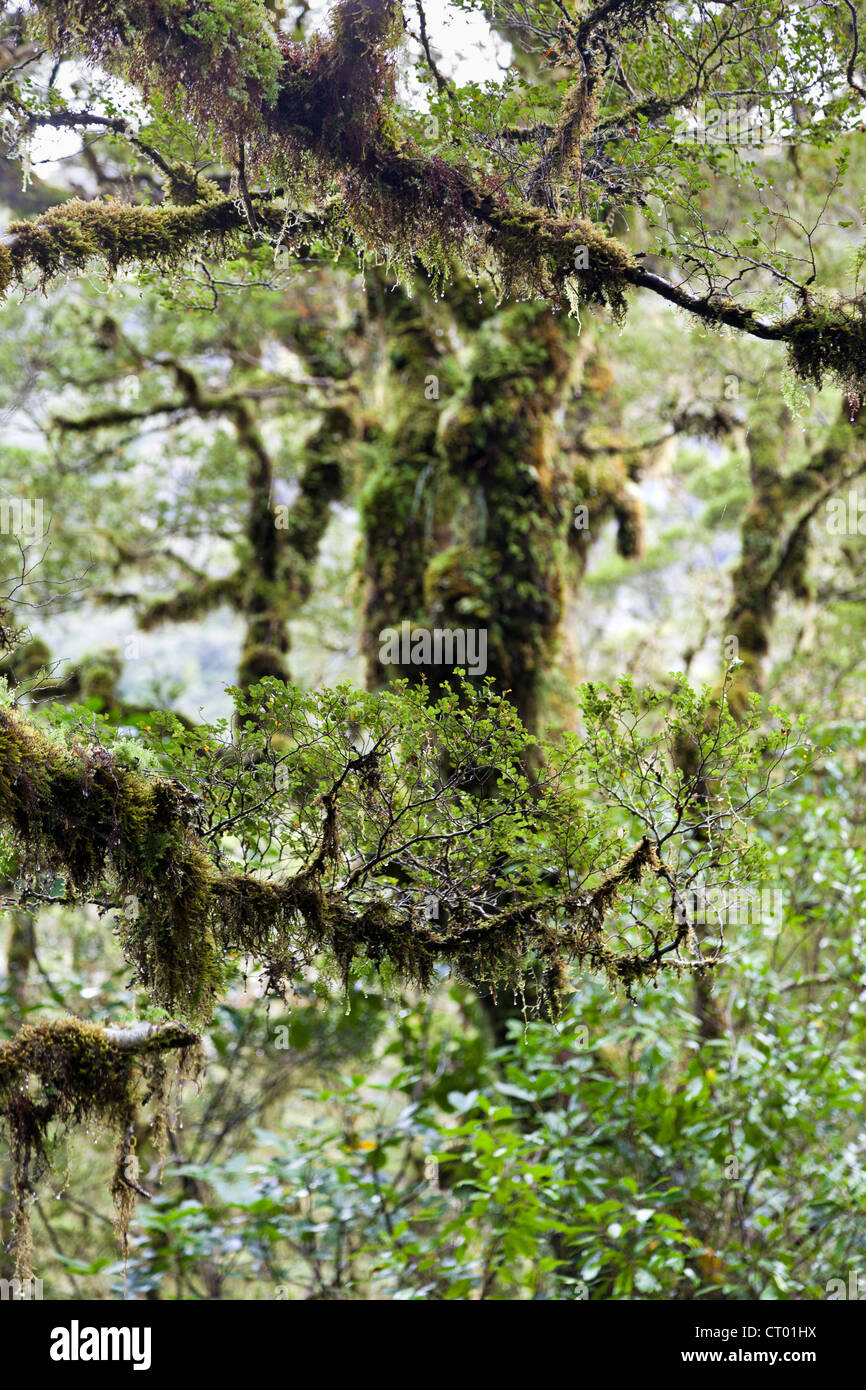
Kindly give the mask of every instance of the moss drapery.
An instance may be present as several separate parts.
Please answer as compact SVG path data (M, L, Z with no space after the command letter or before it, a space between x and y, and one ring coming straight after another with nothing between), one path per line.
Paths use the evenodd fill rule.
M698 293L649 269L622 243L587 218L555 218L521 197L506 197L492 180L462 163L449 163L395 134L387 117L394 78L391 49L401 9L395 0L339 0L331 15L330 32L301 43L283 40L262 0L193 0L180 9L166 0L83 1L39 0L37 7L49 43L113 68L144 87L157 89L200 131L216 132L228 157L319 190L323 181L340 190L342 235L395 260L411 276L415 259L444 280L454 253L477 272L492 254L508 296L542 296L566 308L575 298L623 316L630 292L644 288L704 321L787 345L791 366L802 378L820 384L828 375L859 395L866 389L866 320L861 299L809 297L795 313L773 319L721 292ZM18 224L0 254L0 295L34 263L45 276L104 255L110 267L129 262L171 262L196 242L262 223L247 193L240 199L204 201L187 207L134 209L119 205L67 204L33 223ZM595 63L584 58L585 90L570 92L557 130L569 148L593 127L591 92ZM617 8L625 25L643 26L653 7ZM189 197L188 184L181 181L180 196Z

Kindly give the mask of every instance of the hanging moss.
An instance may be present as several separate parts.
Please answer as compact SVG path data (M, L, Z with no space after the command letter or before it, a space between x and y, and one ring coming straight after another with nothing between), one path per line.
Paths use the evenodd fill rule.
M64 1128L95 1121L118 1135L118 1161L113 1183L118 1229L124 1249L137 1186L131 1169L128 1137L136 1107L142 1100L157 1099L158 1129L166 1126L165 1066L158 1053L167 1048L191 1049L199 1040L181 1025L141 1026L127 1035L72 1017L22 1027L10 1041L0 1043L0 1116L9 1133L15 1197L12 1249L18 1279L31 1275L30 1210L36 1183L49 1165L49 1130L56 1125Z
M559 180L572 173L577 187L581 186L583 165L582 158L583 145L597 121L600 93L596 79L600 72L591 67L579 74L563 101L560 116L547 139L543 152L528 183L528 190L534 201L543 201L550 182Z
M410 142L399 143L383 118L396 79L391 47L399 32L399 6L392 0L338 0L330 15L330 32L300 44L280 38L264 4L247 5L239 0L190 0L181 13L166 0L124 0L119 6L56 4L42 0L39 7L51 41L122 69L132 80L157 87L200 128L217 129L230 158L236 158L241 130L252 167L288 170L318 196L324 181L340 186L344 226L361 246L379 249L412 276L416 259L442 279L454 252L480 267L489 250L496 255L507 291L551 295L563 305L576 285L583 302L609 306L617 317L625 311L625 291L637 265L627 250L589 222L560 222L527 205L508 204L493 183L469 168L417 153ZM589 249L588 266L575 261L579 247Z
M625 855L607 871L584 905L589 914L600 924L616 900L622 888L638 882L648 870L659 872L660 864L656 850L649 837L643 837L636 847Z
M447 958L459 972L474 976L477 969L514 975L540 924L508 915L481 926L465 923L449 934L436 933L414 910L398 912L379 901L361 910L326 892L320 875L336 851L333 814L325 818L321 851L309 869L282 884L264 883L243 874L218 874L194 838L183 794L172 782L145 777L117 763L105 750L56 745L6 711L0 711L0 817L14 829L24 852L23 874L29 862L66 871L73 887L83 892L97 888L105 877L114 878L123 897L135 901L120 925L124 951L137 967L137 978L157 1002L187 1017L206 1017L220 982L219 955L230 948L259 953L275 976L292 977L320 951L330 953L345 977L357 956L389 963L410 981L429 989L436 958Z
M196 135L221 138L225 157L236 163L243 143L250 168L287 178L296 194L321 202L323 189L338 192L344 238L390 258L409 283L419 261L441 284L455 255L475 274L494 255L505 295L546 297L561 308L582 303L608 308L621 321L631 289L646 287L711 324L723 324L770 341L786 341L795 372L818 384L829 374L859 399L866 391L866 320L858 303L839 298L773 324L727 294L697 295L652 273L619 242L586 219L560 220L504 194L500 183L464 162L418 152L412 141L400 138L391 119L396 70L391 50L401 30L398 0L338 0L331 11L329 32L300 43L284 39L263 0L124 0L120 3L37 0L36 6L50 43L64 53L70 50L118 71L147 90L159 89L172 109L188 115ZM536 194L547 175L575 162L596 117L596 73L592 60L568 94L532 185ZM179 238L145 236L142 245L134 228L121 250L114 229L107 228L107 259L172 262ZM59 242L67 241L71 269L87 259L80 237L60 220L56 247L33 247L47 274L59 269ZM248 209L235 206L231 226L249 229ZM197 223L199 239L228 229ZM0 264L0 289L9 283L7 265ZM649 9L643 6L637 23L645 22ZM16 278L22 268L11 251Z
M435 984L437 962L445 960L457 977L478 988L520 989L525 979L529 961L537 954L543 958L561 944L561 935L528 907L512 907L485 921L455 915L445 929L434 928L418 910L396 910L380 899L356 910L328 891L312 876L300 876L289 883L275 886L238 875L221 879L214 890L220 904L219 929L227 946L245 951L264 961L271 980L289 977L324 952L345 987L354 964L365 960L380 968L387 964L403 981L426 992Z
M789 362L796 375L820 389L828 377L837 383L843 391L861 398L866 395L866 317L862 308L840 300L836 305L810 311L792 324L787 334Z
M106 878L113 879L129 906L121 935L126 952L136 965L139 981L166 1007L191 1017L207 1017L221 978L207 915L210 862L191 837L191 810L173 784L161 779L150 781L120 764L102 747L67 747L55 743L8 711L0 711L0 816L12 828L24 849L24 864L52 865L66 872L75 891L94 890Z
M516 292L523 286L536 293L547 293L557 304L571 306L575 297L588 306L608 309L617 323L623 321L627 308L627 294L638 264L624 246L594 224L582 219L564 221L527 209L518 209L505 216L492 215L489 220L488 242L501 264L508 284ZM527 265L534 264L543 272L545 280L527 277Z
M263 102L275 101L282 60L274 20L262 0L192 0L180 6L173 0L86 0L82 3L70 3L66 0L37 0L36 8L48 40L61 51L73 49L94 62L127 71L132 78L148 85L156 81L175 109L185 110L203 130L212 121L239 121L245 114L253 122Z

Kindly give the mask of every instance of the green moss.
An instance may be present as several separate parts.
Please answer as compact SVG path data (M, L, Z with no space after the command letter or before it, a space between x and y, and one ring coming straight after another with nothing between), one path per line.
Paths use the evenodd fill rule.
M645 510L641 497L631 488L628 468L624 454L616 451L617 443L606 430L593 430L593 437L601 437L608 450L594 454L591 449L575 459L573 505L587 508L589 526L582 528L571 526L567 543L577 559L580 574L585 570L591 545L608 519L613 518L616 523L616 550L625 559L640 559L645 553ZM579 416L581 421L586 417L589 428L593 429L593 418L599 407L598 397L611 388L606 367L596 356L587 364L580 400Z
M120 932L125 951L137 968L138 978L159 1003L188 1017L207 1017L221 977L208 918L208 891L212 865L192 837L189 811L172 783L159 779L152 781L119 763L102 747L66 747L52 742L8 711L0 711L0 816L12 828L24 850L25 861L64 870L76 891L94 890L107 878L115 881L128 907Z
M49 1131L55 1127L65 1128L85 1122L96 1122L117 1133L118 1157L112 1188L116 1210L116 1223L124 1254L136 1187L129 1164L135 1109L140 1100L155 1099L157 1132L165 1128L168 1097L162 1056L122 1050L103 1028L72 1016L59 1020L23 1026L11 1040L0 1043L0 1117L9 1132L15 1202L11 1253L16 1263L16 1278L28 1278L31 1272L30 1210L36 1182L50 1164ZM171 1034L170 1045L186 1049L198 1041L179 1025Z
M84 657L78 665L81 695L84 700L95 699L99 701L101 709L109 709L116 703L118 686L122 672L123 664L119 652L112 650Z
M219 201L222 196L218 185L200 173L192 166L186 163L179 162L172 165L166 188L166 202L176 206L192 206L203 203L214 203Z
M110 1119L128 1108L133 1060L108 1039L104 1029L76 1018L69 1018L62 1021L24 1026L11 1041L0 1043L0 1105L6 1104L11 1094L22 1087L27 1077L36 1077L49 1097L56 1117L78 1121L95 1114Z
M251 643L243 647L238 672L238 684L241 689L248 689L267 677L287 682L289 675L286 660L288 641L282 646L265 643Z
M482 626L488 630L488 671L501 691L509 690L525 724L531 727L537 714L540 682L558 633L564 598L563 562L572 509L567 460L557 451L557 413L576 370L575 325L543 302L535 301L505 309L485 323L475 339L466 385L442 417L441 442L452 476L475 493L477 523L444 557L433 561L425 582L431 622L440 627ZM460 531L459 513L453 527Z
M538 976L538 1005L555 1017L567 992L569 962L603 971L615 988L656 974L660 958L619 957L601 943L605 917L624 888L661 867L647 837L604 875L593 892L552 900L511 901L490 918L480 918L470 901L454 906L443 923L430 923L421 891L415 903L390 900L365 888L357 901L331 888L334 865L340 861L340 800L344 778L317 800L322 812L319 841L304 868L283 883L217 871L198 839L189 794L168 779L150 778L116 760L104 747L54 742L9 711L0 710L0 819L14 830L22 850L21 876L48 867L64 871L73 887L102 896L104 879L135 903L120 925L123 947L156 1001L188 1016L204 1017L221 982L219 964L227 953L243 952L261 962L271 991L280 993L312 967L347 984L355 964L367 962L424 991L433 988L439 961L478 990L526 995L528 979ZM142 1089L164 1101L166 1072L157 1057L150 1063L95 1026L71 1019L25 1028L0 1049L0 1111L12 1137L16 1200L15 1247L20 1271L27 1268L31 1187L45 1158L48 1127L98 1118L120 1132L114 1189L123 1248L136 1184L130 1169L134 1110ZM375 784L376 766L367 757L352 762L353 798ZM168 1045L186 1048L187 1031L175 1023Z
M820 389L826 377L832 378L844 390L859 398L866 396L866 318L861 307L841 302L811 312L791 328L788 343L789 362L796 375Z
M0 299L4 298L9 288L13 283L15 279L15 268L14 263L8 249L4 246L0 244Z
M424 600L429 613L459 613L465 626L489 622L491 618L491 594L496 578L486 561L486 557L467 544L455 544L443 549L429 561L424 574Z
M85 201L72 198L35 220L14 222L8 230L16 237L9 254L15 278L19 280L31 266L40 272L43 284L60 273L85 270L93 260L103 260L111 274L128 263L168 268L180 263L193 245L209 242L215 250L225 251L227 240L238 228L238 213L233 199L222 197L187 207L155 207L127 204L116 201Z
M613 510L617 523L617 536L616 545L617 551L624 559L639 559L644 555L646 547L645 532L646 517L644 504L640 497L624 490L613 500Z

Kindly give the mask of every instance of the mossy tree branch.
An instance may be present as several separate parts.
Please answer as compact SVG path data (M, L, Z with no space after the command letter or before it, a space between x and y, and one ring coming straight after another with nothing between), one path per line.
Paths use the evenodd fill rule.
M342 184L345 219L359 241L408 263L416 256L443 274L442 248L480 266L488 251L498 260L506 292L546 296L559 305L569 304L576 288L581 300L624 314L629 291L647 289L705 322L786 344L795 371L819 385L828 374L859 393L866 382L866 317L863 298L824 305L804 293L803 308L772 321L747 304L716 293L699 294L646 268L623 244L586 219L559 219L504 195L481 175L420 152L390 135L383 117L394 80L388 49L400 10L397 0L340 0L333 13L330 36L299 44L283 42L260 0L194 0L180 12L166 0L126 0L116 7L94 0L72 6L65 0L40 0L38 8L53 43L119 69L134 80L158 87L198 125L215 125L234 159L241 131L248 155L262 167L311 155L328 178ZM197 241L222 238L250 220L242 201L216 199L213 204L178 210L171 230L158 222L161 209L134 210L151 213L151 225L131 220L125 207L93 214L71 204L34 224L18 224L14 243L0 252L0 293L19 276L24 265L35 263L44 275L65 266L78 270L97 252L113 264L175 260ZM579 40L594 55L609 26L642 25L657 5L616 5Z
M485 912L457 896L448 929L427 920L421 908L425 887L401 900L387 885L401 852L398 845L374 857L340 883L332 873L340 851L337 823L340 788L349 776L370 785L370 755L350 757L322 804L320 848L302 869L282 881L265 881L247 873L219 871L199 831L200 803L182 784L165 777L151 777L120 761L101 745L60 744L9 710L0 711L0 818L22 846L22 877L47 867L64 874L77 897L117 902L121 943L139 982L159 1004L183 1018L206 1019L221 987L222 956L237 949L265 961L272 980L295 978L323 952L330 954L346 978L356 957L387 963L408 981L429 989L437 961L445 961L466 980L518 987L532 955L566 953L618 978L618 957L601 944L598 902L592 893L554 892L546 901L517 893L501 911L495 908L500 896L494 886ZM527 790L501 803L479 803L474 812L480 831L505 815L539 814L537 796ZM407 867L416 862L411 835L405 849ZM640 862L652 868L651 855Z
M105 1027L71 1016L57 1020L22 1026L11 1040L0 1043L0 1117L9 1131L15 1202L11 1248L19 1279L31 1275L30 1210L37 1180L49 1165L48 1136L50 1126L70 1127L90 1120L108 1126L119 1135L112 1191L116 1210L116 1226L125 1253L135 1194L148 1195L137 1181L137 1165L133 1152L135 1108L143 1101L155 1101L155 1131L159 1149L166 1133L168 1100L164 1054L176 1051L182 1060L198 1050L199 1040L193 1031L178 1022L152 1023Z

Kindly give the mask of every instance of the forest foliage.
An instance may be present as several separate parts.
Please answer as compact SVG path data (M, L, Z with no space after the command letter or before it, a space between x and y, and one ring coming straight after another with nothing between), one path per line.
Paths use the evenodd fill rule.
M421 0L339 0L325 10L254 0L36 0L3 8L0 41L1 140L0 544L5 574L0 615L0 854L8 927L0 1050L2 1242L9 1273L43 1275L54 1296L462 1299L816 1298L862 1262L863 921L863 477L866 368L862 186L866 75L855 3L452 2L447 14L474 37L471 79ZM483 670L418 654L441 631L483 633Z

